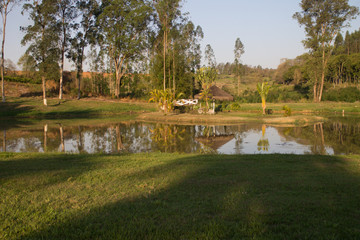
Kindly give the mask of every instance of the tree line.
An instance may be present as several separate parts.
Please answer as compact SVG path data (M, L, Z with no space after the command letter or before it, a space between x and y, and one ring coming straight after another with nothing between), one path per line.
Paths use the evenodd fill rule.
M360 79L359 42L359 30L352 33L347 32L345 38L342 36L341 31L345 28L350 26L350 21L356 18L360 11L357 7L349 5L348 0L335 1L325 0L318 1L308 0L302 0L300 4L302 11L295 13L293 17L305 28L306 38L303 42L309 52L297 57L296 59L286 59L279 65L274 77L276 82L284 84L294 84L303 89L307 89L307 95L313 98L313 102L320 102L323 97L324 89L330 84L336 85L343 84L358 84Z
M106 80L107 88L116 97L120 97L124 84L125 78L130 74L140 73L149 78L150 84L153 88L169 88L189 95L193 93L195 88L195 71L200 68L201 56L200 42L203 37L202 29L189 20L189 16L181 11L182 0L56 0L42 0L24 1L6 0L13 5L22 3L22 13L29 15L30 25L20 27L24 35L21 43L28 48L19 61L24 70L35 72L42 78L44 104L46 104L46 81L52 79L59 80L59 99L63 99L64 73L64 63L67 58L75 66L78 92L78 98L81 97L81 88L82 76L85 60L89 63L92 72L104 73L101 77L108 76ZM129 84L134 78L130 77ZM85 53L89 50L89 54Z
M6 24L6 18L15 4L22 4L23 14L27 14L31 23L20 28L24 35L22 42L28 49L19 61L24 69L37 73L42 80L44 104L46 104L46 80L55 79L59 81L59 99L63 98L64 74L64 63L67 58L76 68L77 96L81 97L83 69L85 59L89 64L92 72L102 73L92 80L92 87L109 93L115 97L121 97L125 88L129 92L133 91L131 85L140 83L138 74L152 88L181 92L188 96L193 96L196 91L204 90L201 82L196 78L201 64L201 54L200 43L204 35L200 26L196 26L181 10L183 0L28 0L1 0L0 8L3 19L3 37L1 69L2 80L4 79L4 48ZM330 82L334 84L357 83L359 78L359 31L346 34L345 39L340 33L359 13L359 8L349 5L349 0L302 0L300 4L301 10L292 16L305 30L306 38L303 42L309 52L293 60L288 60L279 66L275 76L276 80L285 84L292 83L302 84L309 88L315 102L321 102L325 85ZM241 79L245 72L254 71L263 72L264 76L271 72L260 67L251 68L241 63L241 57L245 52L243 43L236 38L233 63L217 64L214 52L209 44L205 49L205 56L210 72L230 72L236 75L239 96ZM5 102L4 85L2 81L3 98Z

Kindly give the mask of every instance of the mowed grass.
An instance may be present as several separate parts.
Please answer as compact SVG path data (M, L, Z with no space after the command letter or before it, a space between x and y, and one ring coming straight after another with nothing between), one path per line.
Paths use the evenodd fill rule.
M329 113L333 114L336 113L342 115L343 109L345 114L354 113L360 113L360 102L351 103L339 102L327 102L313 103L310 102L306 103L266 103L267 109L271 109L279 113L284 113L283 106L286 105L291 108L293 113L296 114L300 113L301 114L305 113L320 114ZM262 110L261 103L240 103L240 108L237 112L252 112L256 113L261 114Z
M217 155L190 155L157 153L125 155L77 155L55 154L19 154L1 153L0 161L0 239L360 239L360 156L340 156L254 155L231 156Z
M111 116L132 112L155 111L157 107L153 104L150 104L146 102L123 102L115 100L94 100L84 99L78 100L68 99L64 100L54 99L48 99L48 106L44 106L42 100L39 98L9 98L6 103L0 103L0 117L20 117L43 118L59 118L63 119L70 118L88 117Z

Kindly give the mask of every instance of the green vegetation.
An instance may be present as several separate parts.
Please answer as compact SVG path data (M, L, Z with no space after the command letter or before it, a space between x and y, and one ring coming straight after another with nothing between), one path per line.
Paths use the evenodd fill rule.
M266 113L265 111L266 109L266 99L270 89L270 85L269 87L268 82L263 81L260 85L260 83L257 84L257 90L259 94L261 97L262 103L263 115L267 114Z
M329 113L333 114L336 113L340 113L344 110L347 113L360 113L360 103L356 102L356 103L335 102L331 102L313 103L303 102L305 103L286 103L291 108L293 112L300 113L307 113L320 114ZM226 111L230 111L249 112L258 113L262 110L261 106L257 103L246 103L246 104L239 102L223 102L221 105L221 109ZM267 107L277 112L282 112L284 104L282 103L267 103Z
M5 76L4 79L6 81L11 82L24 83L37 84L41 84L41 79L29 78L21 76Z
M292 115L292 111L290 107L286 105L284 105L282 109L284 110L284 116L286 116L287 117Z
M155 106L144 102L140 102L128 103L113 101L89 100L69 100L49 99L48 106L43 106L40 101L35 98L9 98L7 103L0 103L0 117L20 117L43 118L61 118L59 119L75 118L109 116L131 112L155 111Z
M245 238L268 239L356 239L360 237L359 227L360 192L360 173L359 156L346 157L281 155L235 156L163 154L107 155L20 154L2 153L0 157L0 198L1 202L0 215L0 239L13 239L240 239Z

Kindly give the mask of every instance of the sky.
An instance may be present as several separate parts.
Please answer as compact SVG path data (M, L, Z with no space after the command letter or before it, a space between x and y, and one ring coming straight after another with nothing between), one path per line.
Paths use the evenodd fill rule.
M245 52L242 58L242 63L253 66L261 66L265 68L276 68L280 64L280 60L284 58L292 59L306 52L301 41L305 39L304 29L300 27L298 23L292 17L295 12L301 11L299 4L300 0L199 0L185 0L183 3L183 12L188 12L190 19L194 24L202 27L204 34L204 39L201 41L203 54L206 45L210 43L215 53L217 63L234 62L234 48L236 39L240 38L245 48ZM24 34L20 30L20 26L26 26L30 23L26 15L21 15L21 6L17 6L9 15L6 33L5 58L11 60L16 64L26 50L26 46L21 46L21 40ZM353 31L360 29L360 16L355 20L351 21L351 27L345 30ZM350 0L350 5L360 7L360 0ZM69 62L65 67L69 70L73 68Z

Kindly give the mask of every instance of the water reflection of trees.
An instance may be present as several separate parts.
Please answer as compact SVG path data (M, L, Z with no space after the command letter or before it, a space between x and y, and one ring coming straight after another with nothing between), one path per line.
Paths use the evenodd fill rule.
M2 137L1 151L18 152L57 152L62 151L78 153L120 153L127 152L131 153L155 151L189 153L217 153L219 149L228 144L221 152L228 152L242 154L247 143L242 142L251 134L262 130L262 136L258 142L258 151L269 151L269 141L265 134L266 126L245 124L233 126L188 126L126 122L128 123L107 124L92 126L81 125L69 126L58 124L46 124L32 129L23 128L3 130ZM308 146L311 154L325 154L332 148L335 154L360 154L360 124L339 120L331 122L320 123L305 127L299 127L277 128L279 134L289 141L295 141L300 144Z
M283 129L279 131L282 135L288 139L290 138L302 144L306 144L311 146L311 154L327 154L327 148L332 148L335 154L360 154L360 123L348 122L341 120L337 120L339 121L334 121L322 123L317 123L310 126L300 128L300 127L293 128Z

